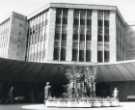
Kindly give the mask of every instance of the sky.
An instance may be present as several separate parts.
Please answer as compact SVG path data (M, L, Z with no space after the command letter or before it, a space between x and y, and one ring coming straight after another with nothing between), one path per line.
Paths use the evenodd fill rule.
M9 14L13 11L15 11L21 13L25 15L28 15L33 12L39 9L44 6L45 6L46 3L52 2L56 2L69 3L90 4L107 5L114 5L118 7L122 15L126 21L129 25L134 25L135 23L135 0L0 0L0 21L5 18L8 17Z

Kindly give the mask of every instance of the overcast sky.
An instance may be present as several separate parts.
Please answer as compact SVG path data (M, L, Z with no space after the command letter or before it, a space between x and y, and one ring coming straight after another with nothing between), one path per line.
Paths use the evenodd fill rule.
M76 3L93 4L99 4L103 5L107 4L110 5L114 5L118 6L118 7L124 18L127 22L127 23L131 25L134 24L135 24L135 0L0 0L0 20L4 17L8 16L12 10L13 11L19 12L25 15L27 15L40 8L41 7L43 7L46 3L51 2L61 2Z

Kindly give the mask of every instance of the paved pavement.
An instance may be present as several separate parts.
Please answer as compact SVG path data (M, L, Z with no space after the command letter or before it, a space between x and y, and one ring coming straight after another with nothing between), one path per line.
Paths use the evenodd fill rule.
M0 105L0 110L135 110L135 102L121 102L120 105L122 106L118 107L110 107L96 108L44 108L46 107L42 104L25 104L11 105Z

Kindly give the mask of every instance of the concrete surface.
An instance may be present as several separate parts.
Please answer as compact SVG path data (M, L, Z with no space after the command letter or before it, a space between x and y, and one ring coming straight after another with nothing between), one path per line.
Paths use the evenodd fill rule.
M120 107L111 107L97 108L47 108L42 104L21 104L7 105L0 105L0 110L134 110L135 108L135 102L121 102Z

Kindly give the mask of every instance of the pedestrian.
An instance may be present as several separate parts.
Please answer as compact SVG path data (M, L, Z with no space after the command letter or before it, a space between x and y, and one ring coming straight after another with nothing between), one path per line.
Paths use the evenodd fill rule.
M51 89L50 82L46 82L46 84L44 88L44 102L46 105L46 102L48 99L50 92L50 87Z
M118 97L118 92L119 92L117 88L114 88L113 93L113 98L117 99Z

